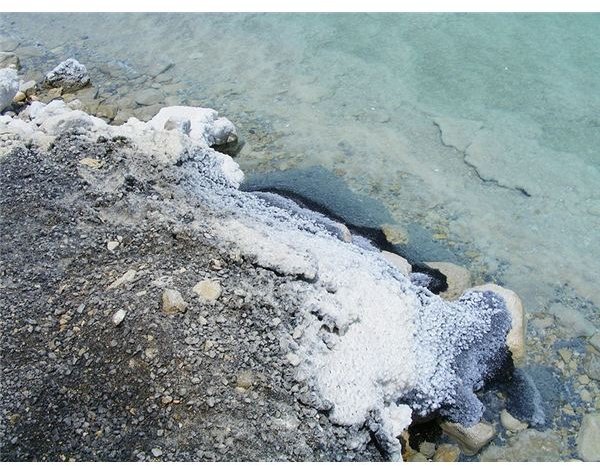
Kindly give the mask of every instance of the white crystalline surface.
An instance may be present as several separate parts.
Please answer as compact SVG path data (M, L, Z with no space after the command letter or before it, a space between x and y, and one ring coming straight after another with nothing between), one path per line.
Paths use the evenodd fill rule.
M67 128L84 130L93 136L127 136L154 161L181 172L177 187L190 199L200 200L214 212L213 217L201 219L224 246L238 252L255 265L291 278L303 303L297 311L303 316L303 333L297 341L287 336L286 343L290 361L300 361L296 368L298 378L307 381L334 423L360 428L365 424L386 447L392 458L400 458L400 444L396 437L411 423L413 417L439 412L454 421L469 425L480 420L483 407L473 392L481 387L485 379L502 365L506 356L505 339L510 323L510 317L502 300L492 292L470 292L457 301L449 303L412 283L375 250L343 241L323 226L322 216L313 216L304 209L285 209L274 205L257 195L237 190L243 174L229 156L217 153L209 147L214 141L211 130L219 119L213 110L179 107L163 109L152 121L143 123L133 118L120 127L110 127L100 120L54 102L47 106L31 106L19 119L0 118L0 125L36 142L48 143L48 138ZM163 128L168 119L190 120L190 131ZM215 131L223 129L218 122Z

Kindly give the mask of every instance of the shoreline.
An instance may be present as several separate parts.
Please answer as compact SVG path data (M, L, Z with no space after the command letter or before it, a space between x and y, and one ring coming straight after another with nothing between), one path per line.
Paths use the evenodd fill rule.
M34 145L26 144L18 149L32 154L36 150L49 154L54 152L89 185L99 184L102 198L107 195L109 208L114 201L108 193L118 185L124 201L119 210L131 203L113 227L121 228L131 222L127 217L132 215L131 209L147 203L160 216L146 219L177 227L177 235L197 237L199 233L222 249L234 247L233 263L246 262L255 273L260 270L270 276L266 281L282 279L291 286L287 298L293 304L300 289L310 290L310 299L301 306L317 304L316 321L302 329L301 342L292 344L295 351L286 353L280 362L306 370L301 379L319 387L315 401L317 413L324 412L338 423L349 425L347 442L357 445L358 454L367 454L370 448L363 434L370 430L391 457L399 457L399 445L395 439L407 425L407 413L390 410L389 401L377 406L378 413L372 418L369 410L344 407L343 397L331 407L331 399L338 397L329 382L318 383L318 368L306 369L302 357L296 356L298 349L306 361L321 356L323 365L339 366L327 356L329 350L348 341L348 350L356 346L372 347L374 342L361 339L362 330L355 336L346 336L348 331L356 326L353 322L367 322L375 310L357 315L353 308L365 298L352 293L354 289L374 300L377 294L370 294L373 287L388 298L378 303L383 310L367 329L381 331L381 316L393 320L398 318L397 312L385 313L390 299L396 299L394 309L404 308L407 321L395 323L396 332L404 326L422 322L415 333L425 340L396 348L381 348L376 360L362 362L374 367L384 362L393 373L397 387L386 395L408 400L406 387L421 390L420 397L432 397L426 402L433 406L440 403L436 390L448 383L457 384L440 369L427 369L415 382L414 375L405 373L404 362L399 368L393 358L386 362L385 351L408 352L416 348L426 354L439 345L438 351L433 359L439 365L441 355L454 354L452 343L444 343L448 333L435 335L436 321L443 312L454 334L466 333L467 339L461 342L480 357L493 347L494 332L502 332L503 324L496 323L492 332L489 319L505 306L491 294L466 294L463 301L445 302L418 285L419 281L405 276L362 242L340 240L344 235L343 225L337 227L335 220L326 220L297 206L296 212L268 204L252 195L237 190L242 176L237 165L229 156L213 151L210 146L232 134L232 127L210 110L185 107L166 108L147 124L133 120L120 127L110 127L104 122L56 101L51 105L31 104L24 114L2 121L19 138L32 138ZM104 144L117 154L115 159L109 152L108 159L86 157L79 160L69 160L63 138L76 148L80 144L91 144L94 151L101 152ZM483 358L487 362L470 376L474 387L487 377L487 366L499 357L500 344L491 355ZM361 385L352 380L368 366L359 366L349 373L337 374L337 378L349 377L353 388ZM468 387L462 408L481 410L472 404L476 399ZM420 384L431 379L432 374L438 374L440 387L423 388ZM351 265L358 256L362 262L360 280L344 276L359 273ZM384 342L399 342L408 337L404 330L392 335ZM199 223L193 211L200 207L211 221ZM142 195L149 189L155 191L159 201ZM301 319L315 319L315 312L308 312ZM327 323L328 333L322 334L321 320ZM380 280L393 286L376 289ZM287 328L288 336L294 341L294 329ZM182 166L193 167L192 172L183 172ZM468 322L462 321L466 314L475 320ZM480 345L483 335L488 340L486 345ZM113 173L110 177L102 173L107 169ZM279 321L274 327L279 326L285 318L278 316ZM468 422L477 421L471 412ZM317 350L316 341L326 345ZM191 209L191 221L184 218ZM122 160L128 160L132 164L123 166ZM378 380L381 374L373 373L374 380ZM331 237L332 228L340 233ZM405 448L404 454L409 454L413 449ZM320 241L324 244L311 252ZM327 400L317 399L325 393ZM192 126L186 132L186 121ZM454 290L460 296L464 290ZM230 132L221 134L223 127ZM124 177L126 170L133 173ZM328 222L329 228L324 227L323 222Z

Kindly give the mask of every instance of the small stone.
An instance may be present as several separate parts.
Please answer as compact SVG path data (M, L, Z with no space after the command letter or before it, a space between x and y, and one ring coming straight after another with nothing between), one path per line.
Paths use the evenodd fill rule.
M112 318L113 324L116 326L120 325L121 323L124 319L126 315L126 311L121 309L114 313L114 314Z
M163 311L168 314L175 314L180 312L184 312L187 307L187 303L184 301L182 296L179 291L172 289L167 289L163 292L162 299Z
M395 266L403 275L408 276L412 271L412 267L410 263L404 258L397 254L387 251L382 251L381 253L384 258L391 264Z
M173 401L173 397L169 395L166 395L161 398L161 402L166 405L172 403Z
M162 456L163 453L161 449L159 448L153 448L151 451L154 457L158 457Z
M590 338L588 342L597 350L600 351L600 332L597 332Z
M44 81L45 85L52 88L61 88L66 92L72 92L80 89L86 86L90 83L90 78L88 73L86 67L73 58L71 58L62 62L46 75Z
M118 108L116 106L107 104L100 104L94 112L97 117L102 118L106 120L111 121L115 118L118 112Z
M401 225L384 224L382 226L382 230L387 240L392 244L407 244L409 241L409 236L405 229Z
M116 288L125 283L127 283L133 281L136 275L136 271L131 269L118 279L114 281L111 285L109 285L108 289L111 289Z
M580 396L581 400L585 402L590 403L593 401L593 398L591 394L587 389L584 389L580 391Z
M9 52L0 52L0 68L6 68L10 67L18 70L20 67L20 62L18 57L15 53Z
M27 96L26 95L24 92L20 91L18 91L15 95L13 99L13 102L21 102L25 100Z
M428 459L433 457L435 453L436 449L436 447L435 443L425 441L420 444L419 448L419 452L424 455Z
M569 363L570 359L571 361L572 354L571 350L570 350L566 348L560 348L558 351L559 354L565 363Z
M53 100L55 100L61 97L63 91L63 87L56 87L58 88L53 88L48 90L46 93L44 100L47 103Z
M448 444L442 444L437 447L433 460L433 461L438 462L456 462L460 455L460 449L456 445Z
M254 376L252 372L250 371L243 371L238 374L236 380L236 386L243 389L248 389L253 385L254 381Z
M148 106L152 105L157 104L163 100L163 94L159 91L155 89L147 89L138 93L135 97L135 102L139 104L139 105Z
M193 287L193 291L204 301L209 302L215 302L220 296L222 291L219 283L215 281L211 280L202 280Z
M496 433L493 425L483 422L482 422L470 427L466 427L458 423L442 422L440 425L447 434L457 440L462 450L466 455L471 456L477 453L495 437Z
M589 384L591 380L590 379L586 374L585 374L578 376L578 380L582 385L586 385Z
M567 450L563 444L560 437L557 433L550 430L542 432L532 429L528 429L522 431L515 435L508 438L507 444L503 446L491 445L481 453L479 460L489 462L491 461L496 462L500 461L504 462L535 461L560 461L562 452Z
M32 94L35 90L36 85L36 81L32 80L28 81L20 84L19 88L19 92L20 91L24 93L28 96Z
M80 164L94 169L98 169L102 167L104 164L101 160L93 158L89 158L88 157L81 159L79 162Z
M108 241L107 244L107 249L112 252L113 251L118 247L120 243L117 241Z
M487 284L471 288L470 290L481 291L491 291L501 296L505 301L508 310L511 316L511 329L506 338L507 345L512 354L513 362L517 365L523 364L526 352L525 343L525 332L526 326L524 310L521 300L517 294L513 291L494 284Z
M426 262L425 264L434 269L438 270L447 277L448 289L440 294L441 297L447 300L453 300L461 296L465 290L471 286L471 273L464 267L448 262Z
M504 428L512 432L517 432L528 428L528 424L520 421L512 416L507 410L502 410L500 414L500 421Z
M297 354L293 353L288 353L286 357L289 363L293 366L297 366L300 364L301 360L299 356Z
M588 351L584 360L583 368L589 378L600 381L600 355L594 351Z
M427 458L421 453L418 452L408 457L407 463L408 462L426 462L427 460Z

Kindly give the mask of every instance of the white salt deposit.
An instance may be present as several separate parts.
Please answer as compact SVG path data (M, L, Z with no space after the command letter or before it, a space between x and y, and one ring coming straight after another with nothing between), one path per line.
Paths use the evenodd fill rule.
M203 219L203 227L210 227L216 239L255 265L294 278L302 304L298 310L304 319L302 336L296 341L287 335L288 354L294 359L298 378L306 380L318 394L318 402L331 407L330 418L338 424L360 428L366 423L385 446L392 458L400 459L401 448L397 437L412 421L412 416L424 416L439 410L453 421L472 424L480 420L483 408L473 391L481 388L485 375L501 366L506 356L505 339L511 321L502 299L490 292L471 292L450 304L421 287L415 285L374 248L345 242L333 222L329 224L319 215L298 207L282 208L255 194L240 192L237 188L243 176L237 165L230 157L210 149L228 131L233 134L228 123L212 110L183 107L164 108L147 124L133 118L117 128L56 101L48 105L36 104L16 118L0 118L0 130L13 131L28 140L45 144L62 131L75 128L94 137L127 136L152 160L179 172L178 189L203 202L215 215ZM190 125L166 125L170 121L189 121Z

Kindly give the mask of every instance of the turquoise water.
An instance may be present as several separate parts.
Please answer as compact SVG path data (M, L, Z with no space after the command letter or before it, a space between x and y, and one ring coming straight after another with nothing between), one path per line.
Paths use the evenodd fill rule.
M529 313L546 310L552 302L563 301L597 323L600 300L600 36L600 15L424 14L284 14L62 15L2 15L0 32L45 50L44 58L58 62L72 55L91 68L94 82L116 101L150 84L162 90L168 103L190 103L214 107L235 122L247 142L237 161L249 173L320 165L338 174L354 191L377 198L388 208L398 223L422 225L443 244L460 252L461 260L479 277L499 281L522 295ZM156 62L172 62L171 82L141 82L132 78L148 72ZM39 65L39 57L21 58L25 68ZM124 76L105 74L106 64L122 70Z

